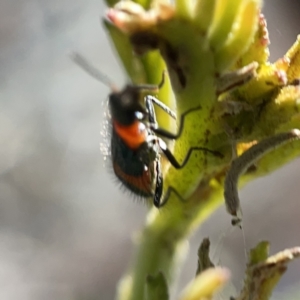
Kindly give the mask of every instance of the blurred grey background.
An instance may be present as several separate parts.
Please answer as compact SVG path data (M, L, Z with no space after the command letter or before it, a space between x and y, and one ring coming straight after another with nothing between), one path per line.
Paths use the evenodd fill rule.
M117 282L126 269L133 250L131 238L134 232L142 226L147 210L145 206L133 201L131 196L118 188L115 180L105 166L99 148L101 137L99 133L103 128L103 104L109 91L74 65L67 55L70 50L79 50L121 86L126 82L126 78L113 52L98 19L104 15L105 5L99 0L51 0L0 0L0 212L0 299L20 299L24 300L51 299L113 299ZM241 194L247 247L253 247L258 240L265 239L271 241L271 252L274 253L288 247L300 245L300 200L299 169L300 163L299 159L277 172L254 182L246 187ZM242 283L244 259L244 245L240 230L230 231L230 218L222 206L192 238L189 255L180 278L180 287L184 286L194 275L196 267L196 252L201 239L207 236L211 238L215 262L230 267L233 273L232 290L239 289ZM278 59L292 45L300 31L300 1L266 0L264 10L270 31L272 60ZM292 286L300 288L300 262L293 262L276 290L282 294Z

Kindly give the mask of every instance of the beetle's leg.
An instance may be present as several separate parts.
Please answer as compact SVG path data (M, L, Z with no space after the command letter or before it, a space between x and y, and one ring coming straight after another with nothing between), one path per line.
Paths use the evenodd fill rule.
M223 156L220 152L211 150L204 147L192 147L189 149L187 154L184 159L182 163L179 163L175 157L172 153L167 147L166 143L161 139L158 139L159 144L160 148L169 161L173 167L177 169L181 169L185 166L189 159L193 151L205 151L211 153L216 156L223 158Z
M150 124L150 128L157 134L169 139L177 139L181 136L183 128L184 128L184 122L186 115L194 111L200 110L201 109L200 105L199 107L195 107L188 110L181 115L180 121L179 128L177 133L172 133L162 128L158 127L158 125L157 123L153 124Z
M193 151L207 151L212 153L217 156L222 157L223 157L219 152L210 150L203 147L191 147L188 152L188 153L182 163L180 164L168 148L166 144L162 139L158 138L158 140L159 146L161 150L165 155L171 164L171 165L177 169L180 169L184 167L188 161ZM173 192L181 201L185 201L182 197L177 191L176 189L171 186L169 186L163 198L163 200L160 199L162 194L162 190L159 194L159 198L155 199L154 200L154 205L159 208L166 204L169 198L171 192ZM155 197L157 194L157 192L155 192ZM161 181L163 180L161 177ZM158 186L156 183L156 187ZM161 187L162 189L162 185L161 183Z
M148 120L150 124L155 124L155 126L159 126L157 124L156 115L153 104L151 100L150 96L146 96L145 101L146 108L148 113Z
M176 115L170 108L155 97L151 95L147 95L145 98L145 104L148 111L149 117L149 122L157 125L153 127L158 127L155 116L156 116L153 104L154 103L162 109L169 115L174 119L176 119ZM152 122L150 118L154 116L155 122Z
M162 173L160 160L157 160L156 163L156 180L154 196L153 202L154 206L158 208L161 207L161 199L163 191L163 177Z
M153 106L153 102L154 103L162 109L169 115L174 119L176 119L176 114L166 105L158 99L155 97L151 95L147 95L145 98L146 106L146 108L149 104L150 102ZM148 101L149 103L147 103Z
M169 186L159 206L157 207L159 208L163 206L168 202L171 192L173 192L180 200L180 201L184 202L185 200L174 187L170 186Z
M177 133L175 134L158 127L158 124L156 120L156 116L153 104L153 102L157 104L153 99L157 99L151 96L147 96L145 100L146 107L148 112L148 117L149 125L151 129L154 133L170 139L178 139L182 132L184 126L184 122L185 116L193 111L199 110L201 107L192 108L183 114L182 113L179 129ZM214 155L222 158L224 156L219 152L208 149L204 147L191 147L188 152L182 163L179 163L175 157L172 153L168 148L166 144L161 138L157 138L158 143L161 150L174 168L179 169L184 167L188 161L193 151L206 151L211 153ZM175 193L180 200L185 201L181 196L171 185L168 189L162 201L161 200L162 193L163 189L163 180L160 163L158 162L156 172L157 173L156 186L154 196L154 204L156 207L160 207L166 204L171 192ZM163 108L160 104L158 105Z

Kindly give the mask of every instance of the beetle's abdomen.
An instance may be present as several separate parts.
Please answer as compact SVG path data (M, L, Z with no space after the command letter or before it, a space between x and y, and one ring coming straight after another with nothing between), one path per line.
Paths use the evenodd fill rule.
M124 185L130 190L134 193L140 196L145 197L149 197L153 196L153 173L150 166L145 163L141 158L140 148L136 149L132 149L126 145L124 141L120 138L118 134L113 130L112 136L111 147L111 151L112 161L113 167L115 174Z

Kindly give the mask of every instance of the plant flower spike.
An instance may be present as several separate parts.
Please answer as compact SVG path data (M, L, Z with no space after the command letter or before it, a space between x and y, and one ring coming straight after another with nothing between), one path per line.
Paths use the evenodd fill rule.
M109 7L104 23L129 77L135 85L145 84L156 85L161 81L161 74L167 70L165 81L155 96L163 103L144 119L150 122L152 114L161 128L171 133L166 140L163 135L157 139L155 133L160 134L156 124L148 125L152 129L153 139L161 141L159 147L160 154L155 157L161 164L161 177L163 181L159 186L164 202L162 207L160 199L149 212L145 226L140 232L135 255L130 268L119 284L117 295L118 300L169 299L169 290L185 252L187 238L219 206L226 202L227 211L232 215L234 223L242 222L237 188L254 179L267 174L296 158L300 153L300 84L300 37L285 56L274 63L268 62L269 54L268 46L269 42L265 19L261 13L262 0L176 0L172 3L165 0L139 0L135 2L106 0ZM273 289L286 268L282 261L286 263L292 259L279 259L281 266L273 272L264 272L265 276L256 281L255 274L248 269L268 266L270 258L262 254L259 260L249 263L242 295L233 295L235 299L268 299ZM212 299L214 292L225 283L230 273L224 269L216 268L200 272L194 282L189 285L180 299L186 300L199 299ZM292 252L283 252L289 258L298 256L298 248L293 248ZM254 281L258 285L253 296L247 285ZM267 254L266 243L252 251ZM166 113L161 107L166 107L175 112L176 119ZM182 128L180 122L184 114L185 118ZM173 159L182 167L177 169ZM268 283L268 291L262 287ZM149 197L149 204L154 198Z

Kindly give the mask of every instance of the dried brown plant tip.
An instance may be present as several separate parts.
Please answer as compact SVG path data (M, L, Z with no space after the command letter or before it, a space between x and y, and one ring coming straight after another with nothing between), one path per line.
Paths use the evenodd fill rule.
M246 151L240 156L233 160L230 167L228 172L225 178L224 191L224 195L227 211L234 217L232 221L232 226L240 225L241 220L242 216L242 212L240 206L240 200L238 194L238 180L241 175L253 164L260 158L269 152L286 143L300 138L300 130L296 129L286 132L277 134L261 141L250 148Z
M271 295L275 287L288 268L288 264L295 259L300 257L300 247L296 247L285 250L269 257L269 243L265 241L262 241L254 248L249 252L249 260L245 274L244 285L239 295L230 299L235 300L267 300L271 298Z
M210 242L209 238L204 238L198 250L198 265L196 273L196 275L198 275L207 269L215 267L213 266L215 265L211 262L209 254L210 250Z

